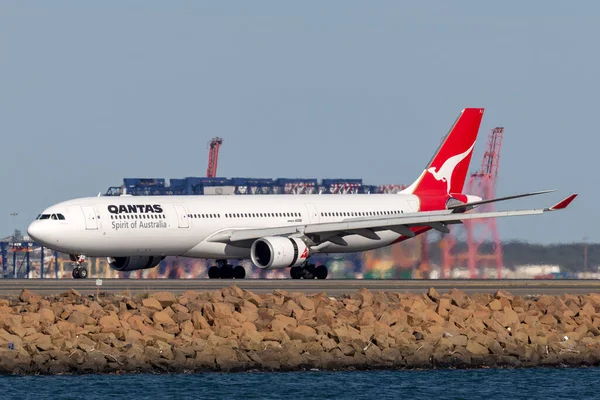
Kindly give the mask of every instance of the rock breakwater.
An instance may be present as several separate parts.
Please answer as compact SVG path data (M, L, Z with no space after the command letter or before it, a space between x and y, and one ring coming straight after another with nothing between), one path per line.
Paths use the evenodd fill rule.
M57 296L41 296L26 290L18 297L0 297L0 374L122 372L157 372L324 369L437 368L514 367L600 364L600 294L520 297L504 292L468 295L458 289L442 295L431 288L427 294L373 293L363 289L336 299L325 294L309 295L277 291L270 294L256 294L234 286L213 292L187 292L177 296L166 292L133 297L119 295L83 296L73 290Z

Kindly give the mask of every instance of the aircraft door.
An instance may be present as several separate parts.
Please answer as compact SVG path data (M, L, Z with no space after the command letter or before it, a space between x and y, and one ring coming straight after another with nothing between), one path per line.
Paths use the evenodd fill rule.
M189 222L185 208L181 205L179 204L175 204L174 207L175 210L177 215L179 228L189 228Z
M86 230L96 230L98 229L98 225L97 216L94 208L92 207L86 206L82 206L81 208L83 212L85 221Z
M305 204L308 214L308 216L310 223L319 223L320 220L318 211L315 205L311 203L307 204Z

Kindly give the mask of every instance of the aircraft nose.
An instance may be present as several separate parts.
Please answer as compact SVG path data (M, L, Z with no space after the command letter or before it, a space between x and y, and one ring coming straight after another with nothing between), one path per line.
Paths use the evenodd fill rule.
M43 224L40 223L40 221L34 221L28 226L27 231L28 235L36 242L43 244L45 243L45 230Z

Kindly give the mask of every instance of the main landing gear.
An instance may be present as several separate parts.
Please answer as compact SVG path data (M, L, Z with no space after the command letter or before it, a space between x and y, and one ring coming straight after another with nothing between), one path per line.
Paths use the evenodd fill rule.
M326 279L328 272L327 267L323 265L315 266L314 264L310 264L306 263L305 265L290 268L290 274L292 279Z
M246 274L245 269L240 265L234 266L227 264L227 260L216 260L216 266L211 266L208 271L208 275L209 279L244 279Z
M85 256L83 255L75 256L77 255L70 255L70 259L75 262L75 266L72 272L72 277L75 279L84 279L88 277L88 270L82 265L85 261Z

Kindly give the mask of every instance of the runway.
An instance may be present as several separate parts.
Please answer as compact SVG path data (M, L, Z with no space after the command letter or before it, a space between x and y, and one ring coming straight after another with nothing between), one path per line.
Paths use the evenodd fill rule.
M147 279L101 279L101 287L97 288L97 279L65 279L61 280L45 279L0 279L0 295L17 295L25 288L43 295L61 294L73 288L83 294L94 294L98 291L120 294L134 294L167 291L177 294L190 290L197 291L211 291L234 285L244 289L258 293L265 293L280 289L291 292L318 293L324 292L331 296L338 296L365 288L373 292L383 291L413 293L424 293L432 286L442 294L454 288L470 293L492 293L500 289L508 291L514 295L550 294L548 295L600 293L600 280L332 280L227 280Z

